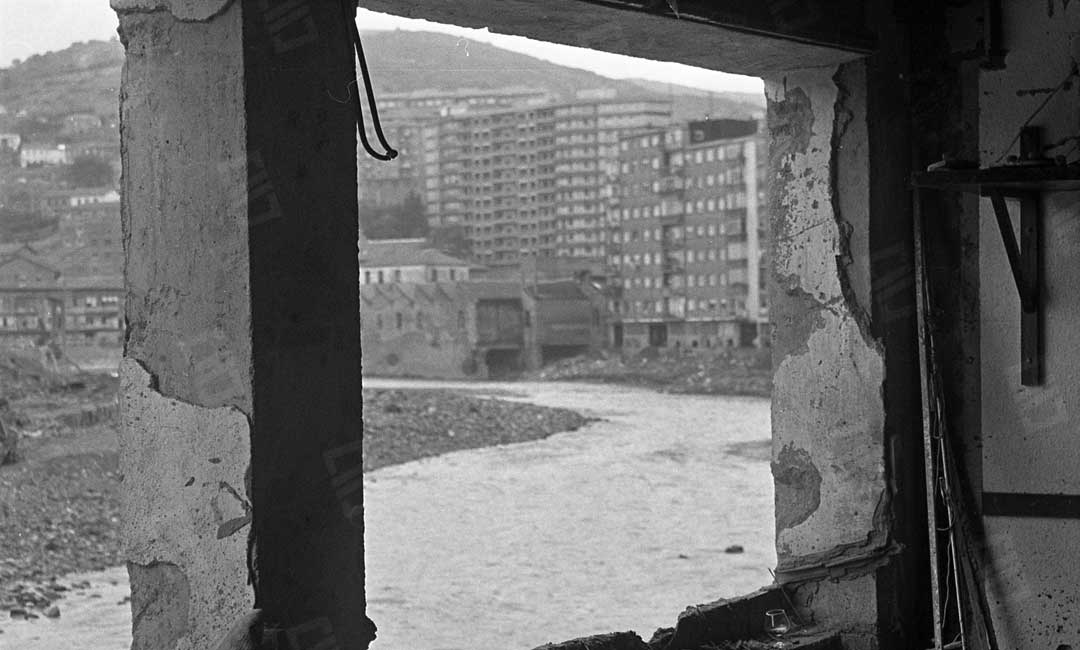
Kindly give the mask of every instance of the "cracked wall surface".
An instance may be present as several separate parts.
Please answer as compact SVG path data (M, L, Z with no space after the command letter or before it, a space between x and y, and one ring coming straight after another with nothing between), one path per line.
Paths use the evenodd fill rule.
M122 505L123 556L129 564L137 597L133 599L134 624L144 632L137 637L134 648L181 650L211 648L227 629L229 620L250 608L253 597L247 583L247 545L246 524L250 522L250 505L243 495L250 448L250 434L247 417L233 407L204 408L163 396L153 388L152 376L137 362L126 358L120 365L121 401L120 470L123 476Z
M866 218L849 223L840 213L835 182L841 172L848 181L839 191L864 192L866 185L849 181L868 175L864 131L851 129L867 119L862 105L844 98L858 97L863 88L839 88L831 70L812 70L766 80L772 148L769 167L772 189L774 283L771 312L774 321L773 470L776 492L778 572L790 574L852 559L861 560L883 549L887 536L881 520L881 507L886 498L883 440L884 405L881 394L884 375L883 352L866 328L866 268L851 269L852 258L866 262L865 249L852 256L851 245L866 246ZM858 198L846 197L847 205L858 205ZM849 147L842 159L835 154L842 147Z

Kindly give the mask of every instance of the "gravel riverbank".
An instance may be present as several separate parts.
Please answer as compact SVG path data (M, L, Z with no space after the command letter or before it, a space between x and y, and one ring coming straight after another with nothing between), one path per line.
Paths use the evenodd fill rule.
M117 471L117 437L113 424L66 430L20 441L20 462L0 469L0 612L25 611L27 615L42 616L52 602L77 585L57 581L57 576L119 565L119 477ZM441 390L364 390L366 471L459 450L534 440L583 426L590 420L572 411L476 397L460 392Z

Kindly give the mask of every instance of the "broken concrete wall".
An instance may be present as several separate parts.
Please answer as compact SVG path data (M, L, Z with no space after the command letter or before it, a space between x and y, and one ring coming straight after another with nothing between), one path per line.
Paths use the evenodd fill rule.
M983 447L982 486L985 492L1062 495L1080 495L1080 437L1080 327L1080 292L1076 279L1076 262L1080 247L1079 192L1042 193L1043 227L1044 382L1038 386L1020 385L1020 311L1018 298L989 201L983 199L979 250L980 256L981 352ZM1075 562L1072 541L1080 537L1080 521L1075 511L1055 513L1061 518L1023 516L1024 512L984 516L990 563L990 595L1001 647L1054 648L1080 645L1080 566ZM1012 141L1027 118L1065 78L1075 64L1069 43L1080 34L1080 5L1057 1L1044 3L1005 2L1004 22L1006 56L1004 69L981 72L979 97L981 164L999 164L1003 156L1019 151ZM1043 141L1049 144L1077 134L1080 80L1073 78L1031 123L1044 128ZM1017 203L1009 201L1014 228L1019 228ZM1049 154L1065 154L1069 146L1053 149Z
M883 350L868 332L869 273L867 201L868 175L864 65L854 63L844 69L794 72L765 81L769 108L773 281L771 313L774 324L773 463L776 503L778 574L782 580L864 574L887 549L888 531L883 514L887 499L883 435L885 411L881 390L885 374ZM872 580L848 580L841 591L864 605L858 608L829 608L829 623L861 636L873 630L876 623L875 586Z

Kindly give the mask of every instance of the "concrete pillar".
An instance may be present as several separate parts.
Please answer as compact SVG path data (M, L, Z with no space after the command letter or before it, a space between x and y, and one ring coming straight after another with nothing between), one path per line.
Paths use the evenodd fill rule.
M122 375L122 443L125 554L132 580L135 648L212 648L235 619L254 606L263 609L281 647L366 648L375 630L364 614L360 449L361 427L358 297L355 124L349 95L356 92L353 57L340 5L298 0L113 0L127 54L121 91L121 122L127 330Z
M870 300L868 246L869 160L868 156L865 64L855 63L836 69L803 70L765 81L769 107L773 280L770 314L775 325L773 345L774 383L772 408L778 580L802 586L797 591L809 614L844 633L846 648L876 647L878 615L876 569L885 563L889 551L888 500L884 439L885 405L881 394L885 377L885 352L870 332L868 316Z

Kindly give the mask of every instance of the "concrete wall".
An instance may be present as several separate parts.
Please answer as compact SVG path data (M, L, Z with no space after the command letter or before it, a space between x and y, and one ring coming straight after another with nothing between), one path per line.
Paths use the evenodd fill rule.
M983 425L982 488L989 492L1080 495L1080 352L1080 297L1076 269L1080 245L1080 192L1044 194L1044 229L1045 381L1041 386L1020 386L1019 303L989 202L983 200L979 241L981 324L981 417ZM1080 520L1073 518L986 517L984 521L991 569L990 590L1001 647L1054 649L1063 644L1080 647L1080 565L1075 561L1074 540L1080 538ZM1080 34L1080 5L1065 3L1033 4L1014 1L1005 3L1005 41L1009 52L1004 70L983 72L980 79L979 120L982 164L992 164L1003 154L1025 119L1047 96L1037 89L1057 87L1074 63L1070 55L1070 39ZM1076 134L1080 101L1075 80L1031 123L1044 127L1046 143ZM1018 207L1010 201L1017 228Z
M866 206L869 165L865 144L866 88L864 64L850 64L845 71L823 70L796 72L766 80L770 150L773 281L771 315L775 326L773 342L774 385L772 407L778 574L782 580L827 575L847 578L838 586L828 587L834 598L810 597L824 587L812 583L802 594L811 610L846 630L850 647L874 647L877 617L875 580L863 579L884 556L888 542L883 403L884 351L868 331L865 314L869 296L851 281L855 272L867 273L866 221L842 212L837 192L862 192ZM857 249L850 232L862 231L862 244ZM858 603L859 607L838 607L836 600ZM836 262L851 257L855 271ZM839 150L846 149L849 155L840 161Z

